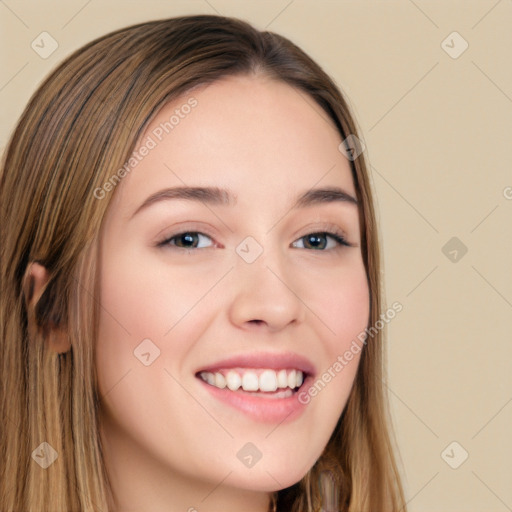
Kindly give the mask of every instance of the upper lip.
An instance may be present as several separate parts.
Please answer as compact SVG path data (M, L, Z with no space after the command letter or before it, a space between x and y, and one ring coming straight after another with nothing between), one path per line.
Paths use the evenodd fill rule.
M261 352L259 353L241 354L217 361L202 367L196 371L196 375L202 372L214 372L222 369L237 368L249 368L260 369L260 368L277 370L284 369L297 369L308 375L314 375L316 371L313 363L303 356L289 352L283 353Z

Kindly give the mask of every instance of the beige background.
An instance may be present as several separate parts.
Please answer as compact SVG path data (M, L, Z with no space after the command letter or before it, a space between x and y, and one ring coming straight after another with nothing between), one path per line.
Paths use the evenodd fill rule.
M147 20L193 13L215 13L236 16L291 38L319 62L347 94L362 130L377 194L385 263L386 294L389 305L398 299L405 308L389 325L389 378L390 400L402 459L407 497L411 512L512 511L512 380L511 373L512 339L510 325L512 309L512 151L512 1L326 1L300 0L246 1L224 0L170 1L35 1L5 0L1 2L0 99L2 107L0 145L3 149L16 118L41 79L72 50L114 29ZM30 47L33 40L45 30L58 42L58 49L45 60ZM441 250L453 236L458 238L457 246ZM455 470L446 464L459 465L465 450L470 457ZM450 57L463 49L464 39L469 46L458 58ZM461 257L460 243L467 247L467 253ZM456 30L463 39L448 35ZM441 455L453 440L456 444Z

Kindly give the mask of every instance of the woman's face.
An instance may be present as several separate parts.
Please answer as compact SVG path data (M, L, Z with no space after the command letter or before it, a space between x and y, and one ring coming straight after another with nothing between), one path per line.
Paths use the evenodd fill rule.
M320 456L346 403L359 363L359 353L341 369L336 364L367 324L369 315L369 291L362 258L358 207L348 159L337 149L342 139L322 109L309 97L286 84L262 77L236 76L202 87L165 106L150 123L136 150L133 169L118 184L101 233L100 260L100 319L96 358L107 463L114 469L118 487L129 480L131 491L143 485L141 475L151 475L156 489L164 481L201 482L205 490L235 488L251 491L272 491L297 483ZM330 370L331 379L325 378L314 398L306 390Z

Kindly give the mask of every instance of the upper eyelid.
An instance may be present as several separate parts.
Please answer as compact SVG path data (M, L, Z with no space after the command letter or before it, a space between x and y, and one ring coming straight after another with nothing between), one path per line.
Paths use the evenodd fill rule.
M308 226L295 232L295 236L297 236L297 238L301 238L310 234L323 233L331 233L340 236L346 240L348 240L348 236L346 230L333 223L326 222L318 224L321 224L317 227L312 226ZM304 233L300 235L298 233Z
M320 233L327 233L331 232L335 234L340 234L344 238L348 238L347 231L340 226L332 222L327 222L317 221L318 226L307 226L295 231L294 236L300 238L309 234ZM162 233L169 232L175 229L179 230L171 235L165 237L168 239L181 234L190 233L199 233L213 238L219 234L219 230L211 226L204 229L204 223L191 222L190 225L183 228L175 227L168 227L160 231L156 238L160 238ZM218 234L208 234L208 232L213 232ZM187 222L179 223L180 224L188 224ZM304 234L299 235L302 231Z

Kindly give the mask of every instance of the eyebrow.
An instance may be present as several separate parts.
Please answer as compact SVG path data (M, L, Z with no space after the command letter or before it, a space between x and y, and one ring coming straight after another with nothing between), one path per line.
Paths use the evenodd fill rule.
M213 205L234 206L237 202L237 196L228 190L215 187L194 187L184 186L182 187L167 188L150 195L134 212L130 218L133 218L136 214L154 204L163 201L175 199L182 199L202 202ZM303 208L320 204L339 202L358 205L357 199L345 191L338 187L328 187L324 188L311 189L299 196L292 208L292 209Z

